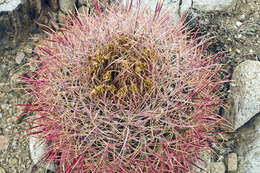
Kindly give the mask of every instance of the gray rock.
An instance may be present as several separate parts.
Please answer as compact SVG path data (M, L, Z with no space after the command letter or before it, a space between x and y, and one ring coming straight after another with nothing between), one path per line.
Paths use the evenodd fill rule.
M69 13L74 11L75 7L76 0L59 0L59 6L62 12L63 11L65 13Z
M225 165L223 162L213 162L211 163L210 164L210 173L225 173L226 170Z
M193 8L200 9L198 10L204 11L208 11L221 10L225 10L233 5L237 0L193 0Z
M32 10L33 8L36 14L34 14L38 17L40 15L42 8L42 3L41 2L43 1L37 0L30 0L30 4L29 2L30 6L30 7Z
M235 172L237 169L237 154L235 153L231 153L225 158L225 162L227 167L227 171L231 172Z
M231 88L230 101L231 110L230 114L227 118L233 123L235 129L236 129L242 126L259 112L260 112L260 62L256 61L248 60L244 62L237 66L233 73Z
M239 129L238 130L236 153L238 154L238 169L237 173L259 173L260 167L260 113L259 113L245 125Z
M38 27L38 26L35 21L40 15L42 11L42 5L40 0L28 1L30 0L0 0L0 49L0 53L7 48L13 48L17 47L22 40L26 40L26 38L28 38L30 32L35 31ZM9 8L9 2L11 5L16 3L17 7ZM1 2L5 2L6 3L1 3Z
M3 11L13 11L20 3L21 5L21 0L0 0L0 12Z
M34 164L38 163L39 159L40 161L42 156L45 152L47 152L48 147L47 145L42 142L44 141L39 141L37 138L37 136L30 136L29 141L29 145L31 157L32 161L33 159ZM46 169L53 171L55 171L55 167L53 163L47 162L46 163L44 166Z

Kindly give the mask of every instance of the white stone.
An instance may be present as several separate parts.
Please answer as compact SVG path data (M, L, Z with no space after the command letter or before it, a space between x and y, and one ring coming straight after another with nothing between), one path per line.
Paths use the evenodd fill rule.
M236 26L240 27L242 24L242 22L238 21L236 22Z
M25 56L26 55L22 52L18 52L16 56L16 63L19 64L21 63Z
M30 136L29 139L29 145L31 157L32 161L33 159L34 164L38 163L39 159L40 161L41 159L44 154L44 153L48 151L48 147L47 145L42 142L44 141L39 141L37 137L35 136ZM55 168L54 164L47 161L45 165L43 166L47 169L53 171L55 170Z
M232 6L236 0L193 0L193 8L200 9L198 10L205 11L209 11L220 10L224 10Z
M180 7L180 14L178 15L183 15L184 13L188 11L188 10L192 5L192 0L182 0L182 3Z
M21 0L0 0L0 12L3 11L13 11L20 3L21 5Z
M159 0L142 0L141 3L142 1L142 6L148 7L152 9L153 10L154 10L158 1ZM130 3L131 0L122 0L121 4L122 3L124 5L128 5L129 7ZM133 6L136 6L138 1L134 0L133 1Z
M74 11L75 9L75 4L76 0L59 0L59 6L61 10L65 13L69 13Z
M231 88L230 101L231 108L230 109L231 111L227 118L230 119L231 123L233 123L235 129L236 129L242 126L259 112L260 112L260 62L258 61L247 60L236 67L233 73Z
M236 153L238 154L238 168L237 173L259 173L260 167L260 113L259 113L244 126L238 130Z
M165 0L162 9L162 13L166 12L170 12L171 16L173 20L178 20L180 17L178 13L179 13L179 1L181 0ZM157 2L161 2L164 0L143 0L141 1L141 5L142 9L144 7L149 8L154 11L156 7L157 3ZM122 0L121 2L124 7L127 3L129 6L129 2L132 0ZM133 0L133 5L135 8L137 4L137 0Z

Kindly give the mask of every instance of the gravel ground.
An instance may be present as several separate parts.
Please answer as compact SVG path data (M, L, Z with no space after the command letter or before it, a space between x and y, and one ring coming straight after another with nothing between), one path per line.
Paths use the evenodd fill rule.
M28 139L29 138L21 136L25 134L22 130L29 127L29 125L24 123L19 123L16 116L22 113L19 107L15 106L17 104L26 102L28 98L23 91L18 88L24 87L19 79L20 75L25 74L28 69L33 68L33 64L29 61L36 57L32 52L34 45L33 38L42 34L32 35L32 36L14 49L10 49L0 53L0 173L16 173L47 172L44 170L32 170L32 166L33 164L29 154ZM224 12L212 12L204 13L192 9L191 12L192 16L198 16L191 25L196 26L200 21L201 25L201 34L207 34L215 38L211 40L212 45L208 48L212 52L222 51L227 57L225 61L227 63L226 68L228 73L232 73L233 70L239 63L249 59L260 61L260 0L240 0L234 8ZM224 155L233 151L234 143L234 139L227 139L223 145L219 154Z

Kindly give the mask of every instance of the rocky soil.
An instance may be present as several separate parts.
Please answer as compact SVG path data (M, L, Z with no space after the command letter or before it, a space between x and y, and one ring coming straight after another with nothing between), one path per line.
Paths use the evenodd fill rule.
M33 32L26 31L28 35L19 36L19 43L10 44L10 38L1 41L0 56L0 173L25 173L38 172L42 173L47 171L42 169L32 169L33 164L29 152L28 138L23 136L26 132L22 131L30 126L16 117L22 113L20 108L16 104L26 103L29 99L21 89L23 85L18 77L24 74L30 69L35 67L32 60L37 57L33 52L35 45L34 37L44 36L38 27L34 27ZM197 27L199 22L201 27L200 34L206 35L213 38L208 50L214 53L221 51L227 58L222 62L226 63L225 68L227 73L232 73L235 67L242 62L249 60L253 60L260 61L260 0L238 0L235 6L225 11L204 12L194 9L190 9L188 17L195 18L191 24L192 27ZM216 137L221 143L217 146L212 146L216 148L215 162L219 161L231 153L235 152L234 148L236 145L236 132L221 135ZM231 161L234 154L228 157L227 162ZM224 167L219 163L217 169ZM229 86L226 86L226 91L229 92ZM45 20L49 21L48 16L41 21ZM3 32L0 31L0 36L3 36ZM55 9L51 11L55 12ZM215 164L212 169L216 166ZM0 0L0 5L2 1Z

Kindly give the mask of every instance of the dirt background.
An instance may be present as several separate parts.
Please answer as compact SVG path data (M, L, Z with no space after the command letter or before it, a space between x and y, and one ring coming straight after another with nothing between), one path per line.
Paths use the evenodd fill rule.
M42 169L36 170L32 170L32 166L33 164L29 154L28 138L21 135L26 134L22 130L30 126L24 123L19 123L17 117L21 112L20 108L14 105L28 102L28 98L23 91L18 88L24 87L18 76L24 75L30 69L34 68L34 65L31 60L37 56L32 52L35 47L34 38L44 35L42 32L32 34L27 38L25 38L16 48L6 47L0 54L0 173L18 173L47 172ZM260 0L238 0L237 4L231 8L225 11L209 12L202 12L192 8L187 16L194 18L193 22L189 25L192 27L197 27L200 22L200 34L205 35L208 37L214 37L210 42L209 51L213 53L221 51L227 58L222 63L226 63L225 67L227 74L232 73L235 67L240 63L246 60L253 60L260 61ZM233 152L235 146L234 137L231 139L227 139L223 145L222 151L219 155L225 155L228 153ZM227 85L227 92L229 89Z

